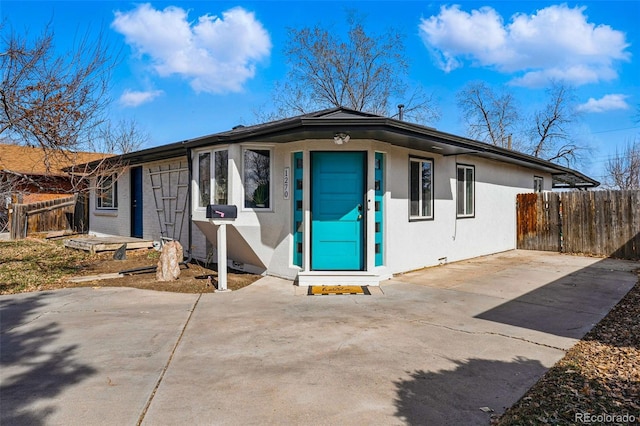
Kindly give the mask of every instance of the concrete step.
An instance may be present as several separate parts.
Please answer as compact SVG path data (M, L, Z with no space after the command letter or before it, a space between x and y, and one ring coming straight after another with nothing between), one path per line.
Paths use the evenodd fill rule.
M311 271L307 272L302 272L298 273L297 284L301 286L324 285L361 285L378 286L381 280L388 278L376 273L357 271L352 272L348 271Z

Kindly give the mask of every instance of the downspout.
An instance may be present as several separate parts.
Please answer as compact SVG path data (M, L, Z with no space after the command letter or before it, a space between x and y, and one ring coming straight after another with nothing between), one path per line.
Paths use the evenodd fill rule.
M458 198L457 189L457 166L458 154L455 154L454 173L454 179L455 187L453 193L454 191L455 196L454 207L455 211L454 232L452 238L453 241L455 241L457 237L457 227L458 219L457 214L458 216L457 209Z
M189 262L192 258L192 229L193 225L192 214L192 183L193 171L192 156L192 152L191 148L186 148L186 152L188 164L188 186L187 190L188 192L187 197L189 225L188 228L188 244Z

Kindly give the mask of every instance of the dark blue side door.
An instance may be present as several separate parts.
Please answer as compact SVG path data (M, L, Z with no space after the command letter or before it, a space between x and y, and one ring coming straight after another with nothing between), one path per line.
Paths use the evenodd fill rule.
M134 167L130 169L131 189L130 193L131 195L131 237L143 238L143 190L142 167Z

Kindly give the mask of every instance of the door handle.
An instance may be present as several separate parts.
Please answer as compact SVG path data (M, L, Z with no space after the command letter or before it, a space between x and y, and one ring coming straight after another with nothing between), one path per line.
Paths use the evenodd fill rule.
M358 210L358 212L362 212L362 204L358 204L357 208Z

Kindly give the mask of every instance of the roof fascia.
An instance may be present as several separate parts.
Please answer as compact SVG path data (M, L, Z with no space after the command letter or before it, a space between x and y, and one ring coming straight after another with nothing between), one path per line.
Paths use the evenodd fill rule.
M451 134L439 131L433 128L381 116L332 117L329 115L344 109L332 108L321 112L284 119L270 123L232 130L127 154L113 158L113 161L122 161L135 164L177 157L186 155L186 150L206 146L237 143L253 141L262 137L277 137L305 129L312 130L319 129L353 131L360 129L376 129L396 133L400 133L413 138L418 141L424 140L424 144L430 146L434 143L452 146L460 150L448 155L474 155L498 161L532 167L550 173L555 176L569 175L584 182L571 184L571 186L590 187L599 186L598 182L574 170L536 157ZM431 152L428 146L414 148Z

